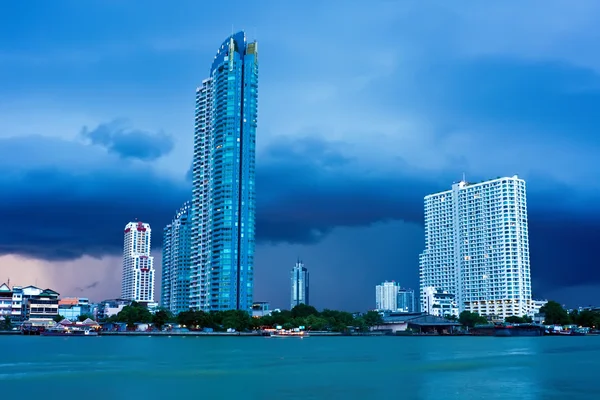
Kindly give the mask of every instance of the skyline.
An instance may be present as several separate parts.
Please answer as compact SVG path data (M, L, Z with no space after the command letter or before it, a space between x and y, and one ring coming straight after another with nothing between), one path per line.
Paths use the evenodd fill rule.
M444 190L464 174L473 181L517 174L527 180L533 298L552 298L571 306L597 303L600 278L593 249L600 232L596 202L598 196L594 110L600 102L599 78L600 58L581 49L594 47L600 5L583 1L576 11L565 2L460 7L411 5L388 2L344 5L334 1L327 4L283 5L271 1L224 17L217 13L200 28L194 18L201 7L183 2L179 8L69 3L71 7L41 3L26 10L16 4L4 14L20 16L0 25L0 70L6 78L0 88L0 167L9 172L0 178L5 193L0 202L0 275L17 284L40 284L76 296L83 289L89 297L118 297L122 225L137 218L162 229L188 196L192 183L185 178L191 163L194 90L230 26L244 27L261 42L261 97L257 155L257 244L254 300L280 305L288 304L289 266L299 253L313 272L310 301L319 308L360 309L371 307L373 285L392 278L407 287L418 287L418 255L423 249L423 196ZM346 299L326 294L333 282L358 296ZM160 265L160 239L153 240L156 266ZM81 235L81 225L94 226L94 235ZM132 203L127 191L135 191L141 199ZM13 255L34 256L39 260L23 260ZM352 58L342 69L337 60Z

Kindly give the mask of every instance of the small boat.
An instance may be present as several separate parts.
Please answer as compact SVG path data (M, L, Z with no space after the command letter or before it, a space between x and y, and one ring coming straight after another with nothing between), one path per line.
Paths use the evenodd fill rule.
M66 329L62 327L58 327L56 328L52 328L45 330L40 334L43 336L98 336L98 332L91 329L81 328Z
M310 337L308 333L304 331L297 331L299 332L293 331L275 331L270 334L270 337L276 338L297 337L301 338L308 337Z

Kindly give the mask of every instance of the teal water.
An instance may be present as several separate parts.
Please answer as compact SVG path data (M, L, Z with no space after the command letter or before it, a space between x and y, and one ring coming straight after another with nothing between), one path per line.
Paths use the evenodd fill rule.
M120 399L131 398L156 399L197 398L222 399L262 399L273 398L296 399L368 399L380 396L409 399L532 399L597 398L600 360L600 337L489 338L485 337L325 337L298 338L226 337L44 337L0 336L0 398L63 399L73 396L88 399Z

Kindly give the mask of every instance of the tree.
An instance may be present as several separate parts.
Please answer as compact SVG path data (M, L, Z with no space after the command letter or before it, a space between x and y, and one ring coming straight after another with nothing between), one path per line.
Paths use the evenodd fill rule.
M560 304L554 301L548 301L544 306L540 308L540 313L544 314L544 324L549 325L566 325L571 324L572 321L567 312Z
M292 317L295 318L303 318L307 317L311 315L317 316L320 314L319 313L315 307L311 306L302 303L297 305L291 310Z
M381 324L383 323L383 319L381 315L378 312L374 311L369 311L363 315L362 318L367 326L370 328Z
M172 318L172 315L168 311L160 309L152 317L152 321L156 327L160 330L161 330L164 325Z
M222 312L222 324L223 328L228 329L234 329L237 331L245 331L252 327L252 323L251 318L247 312L242 310L228 310Z
M64 317L60 315L57 315L53 317L53 321L57 323L61 322L64 318Z
M600 313L596 311L586 310L579 312L575 309L570 315L572 322L580 326L594 328L600 326Z
M78 316L78 321L82 322L89 318L93 320L93 316L90 314L89 314L85 313L87 314L82 314Z
M481 316L477 313L466 311L464 311L460 313L459 317L459 321L462 325L467 327L472 328L477 324L485 324L488 322L486 318Z
M115 317L116 322L123 322L127 323L127 328L134 328L136 323L148 323L152 322L152 315L149 310L138 303L132 301L132 304L123 308Z
M10 316L5 316L3 320L0 320L0 330L7 330L7 331L12 329L12 322L10 318Z

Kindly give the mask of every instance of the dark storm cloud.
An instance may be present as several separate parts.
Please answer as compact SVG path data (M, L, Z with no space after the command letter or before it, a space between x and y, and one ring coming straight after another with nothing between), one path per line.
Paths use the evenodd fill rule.
M154 133L133 129L128 129L123 120L116 120L109 123L100 124L94 129L90 130L86 127L83 128L81 134L93 144L102 146L108 149L108 151L119 155L124 158L135 158L145 161L149 161L157 159L167 154L173 149L174 145L173 137L163 132Z
M75 165L51 166L43 162L33 165L26 164L10 169L0 163L7 172L0 177L3 193L0 202L0 254L17 254L49 260L73 259L86 254L97 257L108 254L118 255L122 250L122 228L127 222L137 218L151 223L154 231L153 244L156 249L161 245L161 230L181 204L189 198L191 188L187 180L174 181L156 174L152 169L133 165L125 160L117 161L100 159L92 165L77 166L77 160L67 160ZM450 172L445 176L426 175L406 170L403 163L392 169L398 173L387 173L365 170L351 157L346 156L340 144L313 138L275 141L260 154L257 176L257 239L260 244L277 243L310 244L321 240L337 227L359 227L381 222L397 220L422 224L424 195L449 188L456 174ZM534 290L541 294L562 284L600 282L600 272L591 266L595 259L595 240L600 236L600 218L588 201L594 197L556 185L553 190L551 181L540 179L528 181L532 270L535 277ZM32 140L18 139L2 140L3 149L30 148L33 155L38 148L61 150L64 146L53 143L59 139L36 138ZM372 262L385 263L386 253L373 252ZM362 242L365 251L372 247L377 248L378 237ZM89 146L76 145L83 158L88 159ZM563 195L567 192L571 193L567 201ZM348 265L349 269L365 267Z
M0 254L16 254L48 260L65 260L74 259L86 254L96 257L122 252L122 234L125 224L138 218L151 224L155 232L153 237L159 246L162 227L169 221L173 213L188 197L188 185L182 180L176 181L158 174L149 166L136 164L97 151L92 147L66 142L59 139L39 137L0 139L0 167L4 172L0 177L2 192L0 199ZM25 162L16 154L28 154L30 158Z
M353 159L346 156L339 149L344 147L339 143L331 143L312 137L294 140L282 139L275 141L261 156L264 161L257 170L258 210L257 237L260 242L310 243L319 241L335 227L365 226L377 222L402 219L408 222L422 222L423 207L422 196L437 188L435 184L418 178L405 176L400 173L384 175L363 169ZM398 162L399 171L405 164Z

